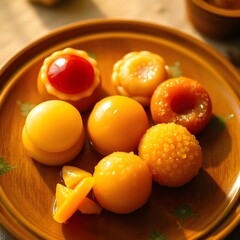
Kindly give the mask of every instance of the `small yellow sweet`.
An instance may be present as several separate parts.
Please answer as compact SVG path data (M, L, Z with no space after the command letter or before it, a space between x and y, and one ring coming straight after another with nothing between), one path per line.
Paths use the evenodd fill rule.
M115 86L118 93L122 95L130 97L138 101L144 106L149 106L151 96L156 87L163 81L167 78L168 75L165 67L165 63L164 59L160 56L154 53L147 51L142 51L140 52L131 52L127 54L121 59L114 64L112 76L112 82Z
M128 153L124 152L114 152L100 160L96 166L93 176L94 178L94 182L93 189L94 195L101 206L106 209L115 213L124 214L130 213L138 209L144 205L148 200L152 190L152 176L146 163L140 157L136 155L132 152Z
M133 99L123 96L116 95L114 96L109 96L105 98L96 103L88 118L87 129L89 138L95 150L105 156L115 151L124 151L128 152L137 150L138 145L141 138L148 128L149 124L148 117L142 105Z
M31 157L37 161L49 165L56 165L65 163L73 159L82 149L84 142L84 132L82 118L77 109L70 104L66 102L58 100L50 100L42 103L33 108L26 118L25 125L22 132L23 145Z

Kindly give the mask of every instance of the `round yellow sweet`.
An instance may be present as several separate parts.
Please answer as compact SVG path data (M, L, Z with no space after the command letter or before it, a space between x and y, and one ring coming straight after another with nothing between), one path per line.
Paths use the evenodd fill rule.
M141 104L134 100L130 98L123 96L116 95L107 97L98 102L94 107L89 117L87 126L88 132L89 137L94 147L97 151L103 155L109 154L115 151L124 151L128 152L132 151L137 150L138 145L140 140L142 136L146 131L148 127L148 118L146 113L144 109Z
M51 165L62 164L73 159L78 154L82 148L84 140L84 130L81 116L77 109L70 104L66 102L58 100L52 100L41 103L31 110L26 119L25 125L22 133L23 143L30 156L31 156L36 160L43 163Z
M102 207L106 209L115 213L125 214L130 213L136 210L144 205L147 201L149 197L152 190L152 177L146 163L138 156L132 153L120 152L115 152L101 159L96 166L93 176L94 180L93 190L96 198Z
M136 100L144 106L149 106L151 96L158 85L167 78L168 75L165 66L165 60L160 56L156 54L149 51L142 51L138 52L131 52L127 54L121 59L114 64L112 76L112 81L118 93L121 95L130 97Z

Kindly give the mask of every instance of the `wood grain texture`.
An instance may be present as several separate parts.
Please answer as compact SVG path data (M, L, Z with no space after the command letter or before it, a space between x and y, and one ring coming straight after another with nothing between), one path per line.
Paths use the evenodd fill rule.
M238 72L221 56L214 50L202 43L178 32L160 26L142 22L109 20L83 22L59 29L33 43L23 50L13 58L0 70L0 156L17 168L0 177L0 222L19 238L26 239L145 239L155 236L166 236L170 239L195 239L205 236L215 236L224 237L239 221L239 212L232 214L238 206L239 193L240 161L239 157L240 141L239 135L240 129L240 78ZM60 176L61 166L55 167L50 167L37 163L27 155L22 145L21 134L25 119L20 109L23 104L37 104L44 100L37 93L37 75L43 59L55 51L67 47L72 47L94 53L99 64L102 78L102 96L116 93L110 81L113 64L125 54L131 51L137 51L146 50L154 52L165 58L168 65L172 65L180 61L184 76L196 79L206 87L212 99L214 117L206 129L197 136L203 151L203 166L197 177L183 187L175 188L167 188L154 184L153 191L148 203L141 209L132 214L126 215L117 215L105 211L100 217L86 216L76 213L67 223L62 225L54 222L51 213L56 184L62 181ZM84 150L70 164L84 169L93 172L95 165L102 157L94 151L86 138ZM89 112L84 112L82 116L85 125L88 118ZM228 220L231 224L224 225L224 221L229 216L235 216Z

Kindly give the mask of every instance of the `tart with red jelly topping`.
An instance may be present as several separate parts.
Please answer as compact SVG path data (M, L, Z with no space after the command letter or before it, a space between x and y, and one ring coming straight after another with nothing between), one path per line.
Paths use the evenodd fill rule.
M92 106L98 99L100 91L100 72L97 65L97 61L89 56L86 51L71 48L67 48L60 51L57 51L45 59L39 73L38 78L38 89L41 96L43 96L44 100L58 99L66 101L75 106L78 110L82 111L86 110Z

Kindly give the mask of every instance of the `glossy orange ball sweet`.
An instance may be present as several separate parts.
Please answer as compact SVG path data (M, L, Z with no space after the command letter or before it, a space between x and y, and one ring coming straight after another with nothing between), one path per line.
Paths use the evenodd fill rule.
M22 134L23 145L31 157L37 161L49 165L56 165L65 163L73 159L82 149L84 142L84 131L82 118L78 110L70 104L66 102L58 100L52 100L41 103L31 110L26 119Z
M103 99L96 104L90 114L87 125L88 134L93 146L97 151L103 155L109 154L115 151L124 151L128 152L132 151L137 150L138 145L140 140L142 136L146 131L148 127L148 118L146 113L144 109L141 104L134 100L128 97L115 95L117 96L110 96Z
M96 165L95 170L93 175L94 179L93 191L96 198L100 205L104 208L115 213L126 214L134 211L143 206L147 201L151 193L152 189L152 177L146 163L138 156L132 153L120 152L115 152L105 157Z
M161 83L155 90L152 96L150 108L152 117L155 124L160 123L165 123L174 122L181 125L185 127L193 134L197 134L205 128L209 121L212 115L212 105L210 96L207 91L198 81L185 77L178 77L169 79Z

